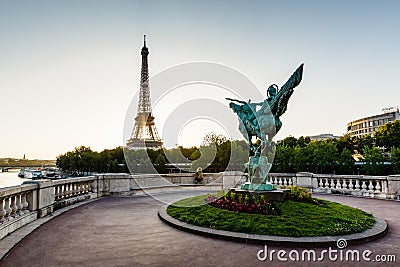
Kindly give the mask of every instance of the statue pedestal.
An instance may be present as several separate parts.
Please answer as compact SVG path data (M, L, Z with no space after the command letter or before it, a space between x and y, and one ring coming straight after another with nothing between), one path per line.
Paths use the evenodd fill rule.
M290 193L290 189L278 189L267 191L256 190L252 190L233 188L232 191L238 194L249 195L263 195L267 201L283 201L287 199L288 199Z
M245 183L240 185L240 189L244 190L259 191L269 191L276 190L277 188L277 186L270 183L269 182L265 183L253 183L247 182Z

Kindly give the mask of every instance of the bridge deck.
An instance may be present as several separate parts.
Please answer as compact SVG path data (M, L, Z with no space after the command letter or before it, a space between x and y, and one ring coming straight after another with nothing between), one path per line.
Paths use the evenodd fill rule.
M148 196L144 197L110 197L101 199L68 211L44 224L29 235L13 248L9 254L0 264L2 266L124 266L266 266L272 263L258 261L256 254L263 246L236 243L208 238L191 234L174 229L160 221L157 216L157 211L163 203ZM364 209L388 221L389 227L387 236L376 241L360 245L352 246L348 248L364 250L369 249L375 254L395 254L398 262L400 258L400 202L329 195L319 195L318 197ZM196 192L169 193L156 195L159 200L168 202L193 195ZM332 266L341 266L347 264L339 261L333 262L328 261L322 264ZM275 257L274 265L296 266L294 262L287 263L277 262ZM365 262L351 263L362 267ZM298 262L298 266L304 266L309 264ZM281 249L278 247L268 247L268 249Z

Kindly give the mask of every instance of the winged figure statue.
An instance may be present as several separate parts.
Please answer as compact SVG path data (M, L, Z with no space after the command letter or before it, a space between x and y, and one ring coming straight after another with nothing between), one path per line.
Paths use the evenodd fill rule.
M280 117L286 112L289 99L293 93L295 87L299 85L302 79L303 69L303 64L301 64L291 76L285 84L279 89L275 83L267 88L267 97L264 101L257 103L252 103L250 99L248 102L235 99L227 98L226 99L231 101L229 107L239 116L239 129L249 144L251 149L255 154L260 153L261 145L254 144L252 141L253 136L261 140L261 144L266 145L270 144L273 138L282 127L282 123Z

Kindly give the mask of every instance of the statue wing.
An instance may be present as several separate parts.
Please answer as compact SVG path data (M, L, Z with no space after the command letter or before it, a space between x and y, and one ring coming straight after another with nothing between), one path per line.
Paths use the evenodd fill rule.
M279 117L286 111L287 107L288 101L293 92L295 87L299 85L302 79L303 67L304 64L301 64L291 76L288 80L281 88L276 96L271 100L270 104L270 108L273 114L277 117Z

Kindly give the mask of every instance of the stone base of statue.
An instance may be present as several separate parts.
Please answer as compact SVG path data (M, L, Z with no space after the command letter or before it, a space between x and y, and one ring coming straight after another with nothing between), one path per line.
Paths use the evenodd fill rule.
M244 189L234 188L231 190L237 194L250 195L256 195L258 196L263 195L267 201L283 201L287 199L288 199L290 193L290 189L278 189L266 191L258 190L252 190Z
M277 188L277 186L268 182L264 183L253 183L247 182L245 183L240 185L240 189L244 190L259 191L269 191L276 190Z

